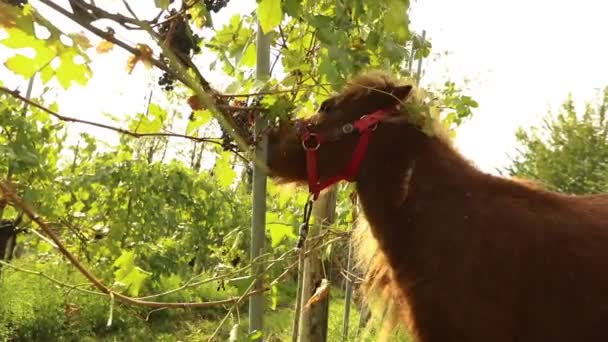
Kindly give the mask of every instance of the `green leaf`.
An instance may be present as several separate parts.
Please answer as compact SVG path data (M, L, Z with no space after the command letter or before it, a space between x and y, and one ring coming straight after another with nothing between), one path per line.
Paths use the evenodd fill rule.
M340 80L340 76L336 70L336 68L333 64L329 58L323 58L319 66L319 71L321 76L325 76L328 83L337 84Z
M226 284L234 287L238 289L238 293L243 293L248 289L254 279L250 276L242 276L244 277L233 278L235 279L230 279Z
M409 39L409 31L408 0L389 0L387 5L388 9L384 19L385 31L394 33L397 39L397 44L403 44Z
M283 3L283 7L286 14L290 16L295 18L299 17L302 11L302 1L300 0L285 0Z
M278 246L285 238L295 238L296 236L293 230L293 226L284 222L281 222L281 219L276 212L268 212L266 216L266 222L267 220L266 228L270 236L271 241L271 245L273 248Z
M276 282L273 282L271 285L270 298L271 296L271 308L272 310L276 310L278 303L278 297L279 299L278 292L278 287Z
M130 129L138 132L139 133L155 133L161 131L162 128L167 118L167 112L157 104L153 103L148 107L148 117L146 117L142 114L139 114L136 119L132 121L130 125Z
M114 272L115 276L116 282L127 287L128 293L132 296L137 296L145 280L152 274L145 271L135 265L135 257L133 251L124 251L120 257L112 264L119 269Z
M232 156L230 152L224 151L217 157L214 168L214 173L217 178L220 185L224 188L228 188L235 180L236 174L229 161Z
M40 72L41 79L43 84L47 84L52 78L55 74L55 71L49 66L47 66L43 68L42 69Z
M159 283L161 288L166 289L171 289L176 288L180 286L182 282L182 278L177 274L172 274L168 275L162 274L159 279Z
M380 40L380 35L376 32L370 32L368 36L367 37L366 44L369 49L375 49L378 47Z
M168 0L154 0L155 2L155 6L158 8L165 10L167 9L170 3L170 1Z
M11 57L5 62L5 66L12 71L26 78L30 78L39 70L39 66L35 62L35 60L20 54L18 54Z
M254 67L257 59L256 46L255 44L249 44L243 55L238 63L242 66L249 67Z
M32 48L36 50L43 48L46 48L46 42L37 38L33 35L26 32L20 29L13 28L6 31L7 37L1 40L0 39L0 43L11 49Z
M85 64L79 64L74 61L77 54L72 48L62 54L60 57L60 64L56 71L56 76L58 81L63 88L67 90L73 82L78 84L85 85L92 74L90 68Z
M189 9L189 13L192 17L192 22L199 28L207 27L212 28L213 26L212 18L209 12L202 1L196 4Z
M148 113L155 119L153 120L159 120L160 122L164 122L167 118L168 116L166 111L156 103L151 103L148 109Z
M249 340L252 341L258 340L262 338L263 336L263 332L258 330L255 330L249 334L248 337Z
M269 32L281 23L283 15L281 4L281 0L261 0L258 5L258 15L260 23L263 33L267 33Z
M279 208L285 208L289 201L294 199L294 198L296 194L296 189L293 187L281 187L277 189L278 195L278 199L277 197Z
M188 122L188 124L186 130L186 134L189 134L206 124L210 121L212 117L212 113L208 110L198 110L194 112L194 120Z

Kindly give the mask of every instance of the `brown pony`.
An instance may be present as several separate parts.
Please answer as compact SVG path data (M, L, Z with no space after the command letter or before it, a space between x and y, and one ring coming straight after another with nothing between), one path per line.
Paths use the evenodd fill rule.
M343 92L324 102L315 116L307 122L311 131L327 135L343 132L321 142L316 151L317 168L321 181L339 174L350 161L359 138L357 133L343 128L365 115L382 109L390 114L382 119L373 132L368 148L353 180L374 239L362 238L361 254L366 255L369 268L367 289L383 296L386 306L394 305L400 321L407 323L414 336L421 342L472 341L494 342L511 341L608 341L608 196L571 196L547 191L520 181L501 178L481 172L452 148L448 138L437 129L430 133L422 129L419 118L423 113L414 111L412 89L383 73L371 73L352 80ZM270 133L268 162L273 176L285 182L305 183L307 179L307 157L295 124L290 121L281 123ZM379 250L364 250L376 245ZM309 148L316 147L314 142L308 142Z

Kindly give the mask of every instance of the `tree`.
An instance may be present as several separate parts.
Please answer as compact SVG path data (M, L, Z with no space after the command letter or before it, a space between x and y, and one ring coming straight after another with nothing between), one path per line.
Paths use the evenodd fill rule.
M608 191L608 121L606 117L608 106L608 86L593 103L586 103L584 113L577 113L574 101L571 96L567 98L556 115L547 115L542 126L533 127L526 131L520 128L516 134L517 140L522 146L512 164L507 170L510 175L529 178L539 181L552 190L573 194L592 194Z

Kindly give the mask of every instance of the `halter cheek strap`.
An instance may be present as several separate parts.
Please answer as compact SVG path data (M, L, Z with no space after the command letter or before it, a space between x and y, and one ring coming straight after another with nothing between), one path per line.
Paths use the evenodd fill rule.
M379 122L389 114L384 110L379 110L368 115L365 115L352 123L348 123L342 126L342 133L346 134L350 133L356 129L360 135L356 146L353 152L351 160L342 172L321 182L318 175L318 159L317 152L321 145L327 141L326 137L319 133L310 132L307 128L303 128L301 136L302 146L306 150L307 166L307 171L309 190L315 201L322 190L342 180L353 182L357 175L362 161L368 148L372 133L376 128Z

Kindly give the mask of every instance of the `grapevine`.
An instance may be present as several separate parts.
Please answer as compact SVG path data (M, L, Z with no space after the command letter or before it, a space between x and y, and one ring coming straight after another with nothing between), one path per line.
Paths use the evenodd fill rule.
M208 11L216 13L218 12L228 4L229 0L205 0L204 3Z
M165 19L174 18L171 20L167 20L160 25L158 32L162 39L166 41L184 65L188 66L189 62L185 59L202 51L199 45L201 39L198 35L193 33L188 22L190 15L177 15L177 10L173 9L165 15ZM173 91L175 80L168 72L164 72L159 79L158 83L166 91ZM161 55L162 58L166 60L165 56Z

